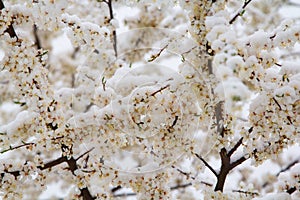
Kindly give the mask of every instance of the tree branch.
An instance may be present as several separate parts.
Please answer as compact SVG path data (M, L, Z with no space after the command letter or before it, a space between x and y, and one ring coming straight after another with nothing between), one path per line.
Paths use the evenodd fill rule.
M222 148L219 154L220 154L222 165L221 163L221 168L220 172L217 177L217 183L215 187L214 191L219 191L223 192L223 190L226 178L230 170L230 157L227 156L227 153L225 148Z
M156 91L149 95L151 96L155 96L157 93L161 92L167 88L170 87L170 84L169 84L165 86L160 88L160 89Z
M196 153L195 152L196 157L200 159L205 165L207 167L208 167L209 170L217 177L218 177L218 175L216 171L204 160L201 156Z
M186 183L188 184L183 184L172 187L171 186L171 190L176 190L181 188L185 188L193 185L191 184L193 183Z
M68 168L72 173L74 175L76 174L74 173L78 168L77 163L76 163L78 159L82 158L83 156L87 154L93 150L93 148L79 156L76 160L72 156L69 160L67 156L62 156L41 166L36 167L41 170L45 170L46 169L51 168L65 162L68 164ZM92 196L87 187L83 188L80 188L80 195L83 199L84 200L92 200L96 198ZM7 173L14 175L16 179L16 177L20 176L20 171L12 171L4 170L4 173L1 173L1 177L2 177Z
M41 166L36 167L40 169L42 170L46 170L45 169L51 168L60 164L67 161L67 157L65 156L58 158L45 164Z
M103 2L107 4L109 9L110 21L113 19L114 19L113 8L112 4L112 0L104 0L100 1L98 0L98 2ZM118 56L117 45L117 39L116 30L113 30L112 35L113 33L113 46L116 58Z
M195 177L191 176L190 177L191 173L189 173L185 172L173 165L171 167L175 169L180 173L187 177L187 179L192 178L194 181L195 179Z
M298 159L294 161L288 165L284 168L279 171L276 175L277 176L279 176L280 173L287 171L296 164L300 161L300 159Z
M215 187L214 191L219 191L223 192L224 185L226 180L227 176L231 170L241 164L248 159L244 156L240 158L233 162L231 162L231 157L235 151L239 148L242 143L243 138L241 138L234 146L232 149L227 152L228 151L224 148L222 148L219 154L220 154L221 160L221 168L219 174L217 174L217 183Z
M22 145L20 145L13 147L10 146L9 148L1 151L0 154L2 154L9 151L18 149L19 148L31 145L35 144L33 143L26 143L24 141Z
M257 196L260 194L256 192L252 192L240 190L232 190L232 192L242 193L246 195Z
M228 174L232 169L241 164L247 159L246 157L242 157L232 163L230 162L231 160L231 156L238 148L242 143L243 138L242 137L228 153L227 152L225 148L222 148L220 152L221 162L221 169L218 175L215 170L200 156L197 154L195 154L205 165L206 166L212 171L217 178L218 179L217 183L215 187L215 191L223 191L224 186L226 178Z
M92 148L83 154L79 156L79 157L75 159L76 161L83 157L84 156L89 153L96 148L94 147Z
M229 24L233 24L235 20L236 20L238 16L241 16L245 11L245 9L252 0L245 0L244 5L243 5L241 10L229 21Z
M276 99L275 98L275 97L272 98L276 104L279 108L279 110L283 110L282 109L280 105Z
M228 156L230 157L238 148L242 143L243 139L243 137L241 137L234 147L228 152Z
M244 156L235 161L230 164L230 170L243 163L243 162L247 160L248 159Z
M276 175L277 178L280 174L280 173L285 172L289 170L291 168L296 164L300 162L300 159L298 159L294 161L287 165L286 167L281 169ZM261 186L264 188L269 184L271 183L267 181Z
M123 188L121 187L123 186L119 185L115 187L114 186L111 190L111 193L114 193L119 190Z
M187 184L182 184L174 186L169 189L174 190L176 190L181 188L185 188L193 185L191 184L193 183L185 183ZM135 193L124 193L120 194L116 194L112 196L114 197L125 197L134 196L137 194ZM122 188L121 186L116 186L118 187L114 187L118 189L116 191Z
M289 188L286 192L291 195L293 193L296 191L296 187L291 187L293 188Z
M35 44L37 47L37 49L41 49L42 48L41 45L39 37L37 32L38 32L37 26L34 24L33 28L33 32L35 40Z

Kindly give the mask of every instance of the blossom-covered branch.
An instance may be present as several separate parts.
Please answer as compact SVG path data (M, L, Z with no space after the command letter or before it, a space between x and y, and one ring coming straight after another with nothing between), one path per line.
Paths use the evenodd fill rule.
M15 36L18 40L18 37L13 26L13 24L11 21L10 24L6 30L4 31L7 32L10 36L10 37L14 38ZM6 7L5 6L2 0L0 0L0 13L0 15L2 11L1 10L2 10Z

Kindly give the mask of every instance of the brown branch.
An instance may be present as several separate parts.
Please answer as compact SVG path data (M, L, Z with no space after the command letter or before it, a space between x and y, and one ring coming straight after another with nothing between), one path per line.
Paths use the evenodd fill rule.
M176 115L174 120L171 126L173 128L176 124L178 120L178 116Z
M221 168L220 172L217 177L218 178L217 183L215 187L214 191L219 191L223 192L224 185L228 174L231 170L241 164L248 159L244 156L231 163L231 156L237 149L241 144L239 144L241 140L239 140L237 144L227 153L226 149L224 148L222 148L219 154L220 154L221 160ZM230 155L228 154L231 153Z
M36 25L34 24L33 28L33 32L35 40L35 44L37 47L37 49L41 49L42 48L41 45L40 39L38 35L38 29Z
M156 91L151 94L150 95L150 96L154 96L158 93L171 86L169 84L165 86Z
M200 159L209 170L217 177L218 177L218 175L216 171L209 165L210 164L206 162L201 156L196 153L195 152L196 157Z
M72 173L74 175L76 174L74 173L78 168L77 163L76 163L78 159L82 158L83 156L87 154L91 151L93 150L93 148L79 156L76 160L72 156L69 160L67 156L62 156L41 166L36 167L41 170L43 170L51 168L65 162L68 164L68 168ZM92 196L87 187L80 189L80 196L83 197L83 200L92 200L96 198ZM7 173L14 175L16 179L21 174L20 171L12 171L4 170L4 173L1 173L1 177L2 177Z
M175 169L180 173L187 177L187 179L192 178L194 181L195 179L195 177L191 176L190 177L191 173L189 173L185 172L173 165L171 167Z
M3 178L6 172L7 173L8 173L12 175L16 178L19 176L20 176L20 171L12 171L4 170L3 174L2 172L1 174L1 178Z
M16 33L14 28L13 27L12 22L7 29L4 31L7 32L10 36L12 38L16 37L18 41L18 37ZM2 0L0 0L0 10L4 9L5 8L4 4Z
M213 184L203 181L199 182L207 186L212 187L213 185Z
M31 145L35 144L33 143L22 143L24 144L13 147L10 146L9 148L1 151L0 154L2 154L9 151L18 149L19 148Z
M223 192L224 185L228 174L229 174L230 171L236 167L241 164L248 159L244 156L240 158L233 162L231 162L231 157L236 150L241 146L243 138L241 138L234 146L231 150L228 151L224 148L222 148L219 154L220 154L221 162L221 168L219 174L216 173L213 169L205 160L200 157L196 155L199 159L201 159L210 170L216 175L217 179L217 183L215 187L214 191L219 191ZM250 127L249 131L251 129Z
M80 189L80 194L82 198L83 196L83 200L93 200L97 198L93 197L87 187L83 188Z
M109 9L110 21L114 19L113 8L112 4L112 0L104 0L100 1L98 0L98 2L103 2L107 4ZM117 39L116 30L113 30L113 46L116 58L118 56L117 45Z
M244 156L235 161L230 164L230 170L241 164L248 159L249 158L247 158Z
M289 188L286 192L291 195L293 193L296 191L296 187L291 187L293 188Z
M111 193L114 193L119 190L122 189L122 186L118 185L119 186L114 187L111 189Z
M181 188L185 188L193 185L191 184L193 183L186 183L188 184L183 184L171 187L170 189L172 190L176 190Z
M246 195L257 196L260 194L256 192L252 192L240 190L232 190L232 192L242 193Z
M272 98L279 108L279 110L283 110L282 109L280 105L276 99L275 98L274 96L273 98Z
M298 159L294 161L289 164L284 168L281 169L276 175L277 178L280 174L280 173L285 172L289 170L291 168L296 164L300 162L300 159ZM267 181L261 186L264 188L271 183Z
M160 50L157 54L151 55L151 58L147 60L149 61L147 62L152 62L153 61L160 56L163 51L168 47L168 44L161 49Z
M243 5L241 10L229 21L229 24L233 24L233 22L239 17L237 16L241 16L245 11L245 9L252 0L247 0L249 1L245 0L244 5Z
M92 200L97 198L93 197L87 187L83 188L78 189L80 190L80 195L83 199L84 200ZM73 175L75 175L75 173L74 173L78 168L76 161L78 161L72 157L70 157L72 158L66 161L69 167L69 168ZM78 159L82 156L80 156L76 159ZM83 155L86 154L85 152ZM89 151L91 151L90 149Z
M41 166L36 167L40 169L42 170L46 170L45 169L51 168L60 164L67 161L67 157L65 156L58 158L45 164Z
M222 165L221 164L221 169L218 175L217 176L217 183L215 187L214 191L219 191L223 192L223 190L226 178L230 170L230 157L227 156L227 153L225 148L222 148L219 154L220 154Z
M89 153L96 148L94 147L92 148L83 154L79 156L79 157L75 159L76 161L83 157L84 156Z
M296 160L291 163L287 166L279 171L276 175L277 176L279 176L280 173L287 171L296 164L300 161L299 159L297 160Z
M238 148L242 143L243 139L243 137L239 139L239 140L233 148L228 152L228 156L230 157Z

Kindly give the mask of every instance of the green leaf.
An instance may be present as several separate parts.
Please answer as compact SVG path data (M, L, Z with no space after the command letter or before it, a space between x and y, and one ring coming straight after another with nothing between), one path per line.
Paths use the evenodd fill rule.
M238 102L236 101L241 101L241 97L239 96L234 96L233 95L232 100Z
M181 56L181 61L184 62L185 62L185 58L182 54Z
M25 106L26 104L26 102L12 101L16 104L19 104L21 106Z
M242 16L243 16L246 11L245 9L241 11L239 15Z

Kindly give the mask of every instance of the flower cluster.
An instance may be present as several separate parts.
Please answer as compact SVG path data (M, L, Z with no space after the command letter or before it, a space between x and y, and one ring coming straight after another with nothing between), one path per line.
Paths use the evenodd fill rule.
M248 1L203 0L153 1L75 0L71 1L59 0L22 0L7 2L0 1L0 197L7 199L49 198L49 187L54 184L64 192L59 196L74 199L112 199L135 195L139 199L197 199L200 193L204 199L217 199L286 198L299 199L299 158L291 163L282 160L292 146L299 151L300 103L300 64L290 53L300 42L300 28L295 20L285 20L275 13L285 1L279 0ZM266 162L272 163L276 173L264 174L265 179L262 184L255 177L255 167ZM134 14L124 12L129 4ZM230 178L233 184L227 185L226 178ZM233 172L235 179L230 176L229 172Z

